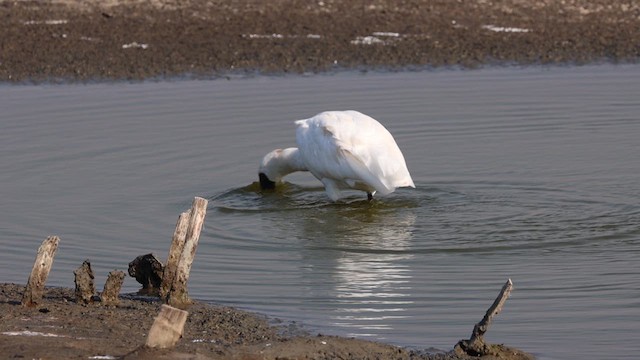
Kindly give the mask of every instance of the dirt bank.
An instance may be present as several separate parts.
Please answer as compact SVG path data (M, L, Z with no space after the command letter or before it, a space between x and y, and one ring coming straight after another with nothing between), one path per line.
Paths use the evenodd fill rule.
M70 81L160 78L179 76L196 77L213 77L246 72L293 73L356 69L454 66L473 67L484 64L583 63L600 61L637 62L640 54L640 2L629 0L498 0L494 1L396 0L343 1L331 0L274 0L268 1L232 0L116 0L106 1L84 0L52 0L48 1L0 0L0 81Z
M13 284L0 284L0 352L3 358L60 359L80 358L157 359L425 359L451 360L462 359L451 353L428 353L424 351L408 350L385 344L349 338L308 334L288 326L272 326L265 317L231 308L197 303L188 308L189 314L183 337L173 350L153 350L142 347L161 304L152 297L123 296L119 305L110 307L98 304L82 305L75 302L73 289L47 288L43 301L37 308L24 308L19 304L25 287ZM526 353L500 346L502 359L530 359Z

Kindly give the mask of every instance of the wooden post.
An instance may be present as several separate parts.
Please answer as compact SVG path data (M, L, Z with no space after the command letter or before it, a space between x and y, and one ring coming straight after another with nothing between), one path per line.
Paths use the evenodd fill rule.
M96 291L94 281L94 273L91 267L89 260L85 260L80 267L77 268L74 272L75 291L76 301L81 302L87 304L93 302L93 297Z
M106 281L104 287L103 291L101 295L101 300L102 304L107 305L116 306L119 302L119 295L121 287L125 277L125 273L122 271L115 270L110 272Z
M190 211L181 214L178 219L172 240L172 243L169 252L167 261L165 266L159 294L162 299L166 300L177 271L178 263L183 250L190 218Z
M487 311L482 320L475 325L471 336L469 340L461 340L455 347L456 351L462 350L463 353L473 356L481 356L489 354L489 348L484 339L484 335L492 321L494 316L500 313L504 304L512 291L513 285L511 279L509 279L503 286L499 294Z
M176 307L183 308L190 304L191 302L188 296L187 285L189 274L196 251L206 212L208 201L200 197L196 197L189 212L184 245L181 253L179 257L175 273L165 300L169 304ZM178 220L178 226L182 222Z
M32 307L36 306L42 298L44 291L44 287L54 259L59 243L59 237L55 236L49 236L40 246L23 296L22 301L22 306Z
M169 348L174 346L182 335L188 312L163 304L157 317L156 317L148 335L146 346L160 348Z

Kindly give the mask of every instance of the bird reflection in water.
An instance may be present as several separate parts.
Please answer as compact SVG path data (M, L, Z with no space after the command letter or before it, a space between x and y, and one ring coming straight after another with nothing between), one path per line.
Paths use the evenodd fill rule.
M410 208L362 209L351 208L333 213L328 211L317 217L315 221L307 221L307 230L314 233L311 238L318 238L318 233L322 231L324 253L320 255L316 249L315 256L323 256L324 261L311 259L311 269L315 283L328 274L327 282L331 285L326 294L314 294L320 297L325 297L335 314L331 319L332 325L347 329L347 336L384 338L384 334L393 329L394 320L406 318L405 311L414 303L411 291L411 270L409 262L414 256L411 251L411 245L416 215ZM327 266L331 263L331 268L326 271L312 264ZM327 262L327 257L331 257L333 261Z

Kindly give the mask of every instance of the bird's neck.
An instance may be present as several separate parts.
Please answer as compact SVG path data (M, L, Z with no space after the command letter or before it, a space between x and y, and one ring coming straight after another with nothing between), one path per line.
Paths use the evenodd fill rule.
M291 173L299 171L308 171L306 166L297 148L288 148L283 150L269 162L269 167L268 171L274 179L274 181L280 181L285 176Z

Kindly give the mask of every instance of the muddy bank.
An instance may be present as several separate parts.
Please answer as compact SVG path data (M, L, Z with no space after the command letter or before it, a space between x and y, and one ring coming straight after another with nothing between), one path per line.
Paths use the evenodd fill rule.
M102 2L90 0L52 0L48 1L0 0L0 81L68 81L140 79L182 76L199 78L261 72L272 73L295 73L378 68L398 69L447 66L475 67L485 64L517 64L584 63L601 61L637 62L640 54L640 6L637 1L579 0L514 0L480 1L418 0L322 1L285 0L264 1L194 0L181 1L161 0L114 0Z
M42 303L34 308L24 308L19 304L25 287L13 284L0 284L0 353L7 358L34 358L45 359L106 357L124 359L368 359L440 359L445 360L466 359L451 353L409 350L385 344L355 339L306 333L290 324L272 325L265 317L228 307L196 303L188 308L189 314L183 336L173 350L153 350L142 347L155 317L161 305L155 298L130 295L122 296L118 306L104 306L97 304L83 305L75 302L73 289L47 288ZM501 359L531 359L528 355L517 350L499 346Z

